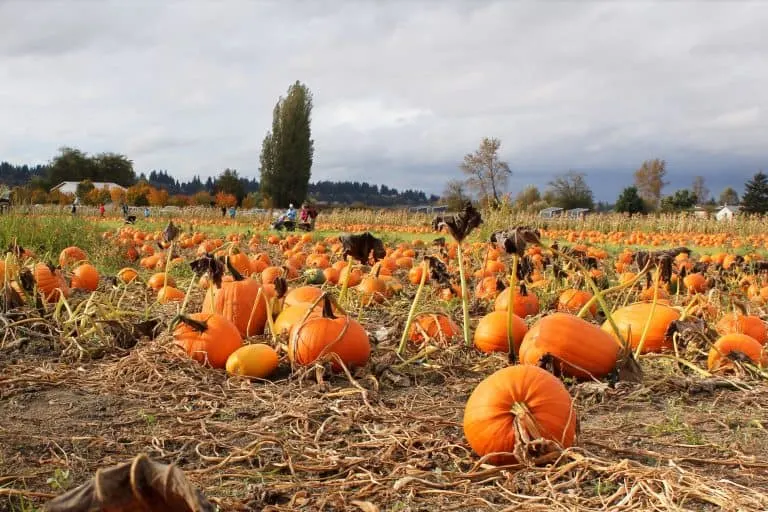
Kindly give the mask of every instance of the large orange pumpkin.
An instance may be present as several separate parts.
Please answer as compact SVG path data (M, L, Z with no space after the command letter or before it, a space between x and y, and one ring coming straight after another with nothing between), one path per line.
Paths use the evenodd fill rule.
M507 311L494 311L481 318L475 330L473 340L476 347L484 353L498 352L509 353L509 346L507 338L507 321L508 315ZM512 338L515 344L515 351L519 352L522 341L527 332L528 328L523 319L516 315L512 316Z
M213 313L197 313L181 318L175 329L173 335L175 344L183 348L188 355L202 364L207 363L214 368L224 368L229 357L232 353L242 346L242 338L236 326L221 315Z
M490 375L477 386L468 400L464 412L463 427L466 438L473 451L481 456L496 453L505 454L490 457L488 461L493 464L502 464L519 462L511 453L520 441L515 434L518 428L524 431L532 438L553 441L563 449L572 446L576 437L577 418L572 399L562 382L541 368L530 365L517 365L504 368Z
M98 288L99 280L99 275L98 271L94 266L87 263L83 263L74 269L70 284L72 288L81 289L88 291L94 291Z
M557 370L567 376L580 379L603 378L616 368L620 352L620 346L614 338L601 328L573 315L565 313L555 313L540 319L531 326L524 338L519 351L520 363L538 365L547 361L548 356L552 358Z
M655 353L672 348L672 339L667 334L670 324L679 319L680 315L679 311L669 306L658 303L655 306L644 343L642 353ZM637 349L647 321L651 315L653 303L635 303L617 310L611 315L620 331L622 338L630 343L633 350ZM602 325L602 329L617 339L610 322L606 320Z
M203 304L203 312L214 312L223 316L235 324L242 336L251 336L259 334L263 334L267 320L267 301L266 293L259 294L260 286L255 279L243 277L239 275L233 276L226 275L222 280L221 288L217 289L211 287L207 292Z
M717 322L716 327L718 334L723 335L736 333L745 334L753 338L762 345L765 345L768 338L768 334L765 324L760 317L751 315L744 315L737 313L729 313L724 316Z
M708 355L707 365L709 370L713 372L722 372L733 368L733 361L748 361L760 367L768 367L768 357L763 351L763 346L753 338L745 334L734 333L720 337L713 345Z
M355 320L348 316L337 317L333 314L331 301L326 298L323 304L323 313L321 317L310 318L300 324L296 324L291 330L288 347L288 356L292 363L303 366L327 359L331 360L333 369L340 370L339 366L332 354L336 354L346 366L351 367L365 365L369 358L371 350L369 339L363 327Z

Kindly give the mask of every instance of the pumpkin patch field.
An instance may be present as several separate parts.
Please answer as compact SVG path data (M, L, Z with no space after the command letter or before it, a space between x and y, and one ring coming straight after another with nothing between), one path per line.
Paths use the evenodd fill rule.
M0 217L0 285L0 511L113 510L153 510L291 511L574 510L768 510L768 263L764 251L768 240L755 226L725 232L675 220L664 230L653 220L596 220L591 224L525 222L466 206L461 212L410 222L361 216L354 222L329 214L317 233L274 232L257 223L177 218L127 225L110 220L12 214Z

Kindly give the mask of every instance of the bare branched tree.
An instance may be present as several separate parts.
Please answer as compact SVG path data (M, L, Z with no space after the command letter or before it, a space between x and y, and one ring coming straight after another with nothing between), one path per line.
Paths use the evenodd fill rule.
M482 199L487 199L498 205L500 199L500 195L506 184L508 177L512 174L508 164L500 159L498 153L501 143L500 139L487 137L482 140L478 149L474 153L466 154L460 167L463 172L468 175L467 185L478 193Z

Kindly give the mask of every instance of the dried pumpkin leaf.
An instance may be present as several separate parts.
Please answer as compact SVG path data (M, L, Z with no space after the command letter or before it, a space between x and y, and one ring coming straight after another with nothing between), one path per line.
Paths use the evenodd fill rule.
M145 454L136 457L133 461L109 468L98 470L93 479L87 483L55 498L46 504L44 510L48 512L88 512L96 510L107 510L117 512L131 512L135 511L158 512L212 512L216 509L203 495L200 491L193 487L179 468L173 464L167 465L152 461Z
M449 286L451 285L451 276L447 269L445 263L438 258L433 256L425 256L425 258L429 263L430 276L432 280L444 285Z
M339 237L343 248L343 256L345 259L349 256L363 263L367 263L372 254L374 261L382 260L386 255L386 251L383 242L374 236L369 231L358 235L346 234Z
M470 201L466 201L461 211L455 214L444 216L436 216L431 225L435 231L441 231L445 228L457 242L461 242L477 227L483 222L481 215L474 207Z
M217 287L220 287L225 268L224 264L220 259L216 258L212 255L207 253L196 260L190 262L190 266L193 272L199 277L206 273L208 273Z
M162 233L163 241L169 243L177 238L180 232L177 226L176 227L171 219L168 224Z
M528 244L539 244L541 235L539 230L525 226L519 226L509 230L502 230L491 233L490 242L496 245L508 254L516 254L522 257Z

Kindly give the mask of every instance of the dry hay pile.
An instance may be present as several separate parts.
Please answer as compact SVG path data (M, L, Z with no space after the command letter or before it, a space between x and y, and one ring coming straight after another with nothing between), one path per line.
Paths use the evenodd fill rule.
M142 452L157 460L177 464L220 510L519 510L768 510L768 463L764 425L768 400L765 385L742 382L737 389L726 381L704 381L684 376L659 361L645 360L646 386L589 384L573 386L581 420L580 447L566 451L555 464L542 468L486 465L467 449L461 424L464 403L479 380L507 363L502 357L488 358L457 347L440 352L428 361L397 368L391 339L381 341L368 368L350 376L308 372L292 376L285 366L272 381L254 383L202 367L175 352L165 334L153 342L143 341L130 351L76 364L41 358L2 361L0 435L0 510L18 510L22 499L38 502L88 480L98 468L123 462Z

